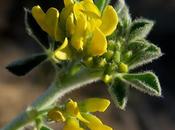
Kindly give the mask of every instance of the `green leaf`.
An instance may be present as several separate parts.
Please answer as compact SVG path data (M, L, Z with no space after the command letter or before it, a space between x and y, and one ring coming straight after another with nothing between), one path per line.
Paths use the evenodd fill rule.
M29 36L30 36L34 39L35 39L37 43L41 46L43 46L47 48L49 48L49 42L47 33L42 30L33 17L30 10L29 10L25 8L24 10L25 12L25 22L26 30Z
M95 0L95 3L96 5L100 11L104 11L102 10L109 4L111 0Z
M129 9L125 2L125 0L118 0L116 4L115 8L118 14L119 18L119 25L123 27L125 28L123 29L128 29L129 25L130 27L131 21L132 21L131 16L129 12Z
M43 53L39 54L37 54L27 57L23 59L18 60L13 62L6 67L10 72L18 76L22 76L26 74L31 71L31 70L42 62L47 58L47 55Z
M154 60L158 58L163 55L162 54L160 48L153 44L148 42L148 41L141 39L143 40L139 40L128 43L127 47L127 51L132 51L132 56L124 61L129 67L130 70L143 65L144 64L146 64L153 61Z
M111 97L113 100L116 106L123 110L124 109L125 109L127 102L128 85L124 82L122 81L118 78L116 78L113 84L114 85L111 85L108 89L108 91L111 96Z
M150 20L144 19L140 18L142 19L137 19L133 21L131 26L130 28L129 35L129 39L130 41L134 41L138 39L146 38L147 36L150 32L154 24L154 22Z
M43 126L39 129L42 130L53 130L53 129L46 126Z
M131 74L125 74L122 76L122 80L126 83L139 90L150 95L157 96L161 96L161 89L159 81L156 75L152 72L143 72L145 73Z
M116 33L113 33L113 39L116 38L114 39L118 39L118 37L125 37L123 38L127 37L128 38L127 34L128 35L129 28L131 24L132 20L131 16L129 12L128 6L126 4L124 0L117 0L116 4L115 5L115 9L118 15L119 19L119 24L118 22Z

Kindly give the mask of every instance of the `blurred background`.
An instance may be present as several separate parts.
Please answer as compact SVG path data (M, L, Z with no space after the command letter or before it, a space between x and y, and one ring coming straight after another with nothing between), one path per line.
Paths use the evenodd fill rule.
M113 103L107 111L106 113L96 113L103 119L106 124L113 126L114 130L175 130L175 87L174 83L175 79L175 39L175 0L128 0L126 1L129 6L133 18L142 17L155 20L156 24L148 39L160 47L165 55L158 60L153 62L153 63L140 68L140 71L153 70L159 77L163 91L163 98L152 97L143 94L133 89L130 92L128 105L125 112L118 109L116 109ZM37 4L41 5L42 7L46 9L51 6L54 6L58 8L62 6L61 0L0 0L0 127L4 126L8 122L23 110L45 90L52 80L54 75L53 70L50 64L46 63L39 66L26 76L22 77L17 77L8 72L5 68L7 64L16 59L24 57L33 53L41 51L39 47L34 40L27 35L25 31L24 20L24 13L23 8L25 7L31 9L31 7ZM98 93L98 97L109 97L105 85L99 82L66 95L63 99L71 98L76 100L83 99L87 97L95 97ZM55 124L57 128L60 124Z

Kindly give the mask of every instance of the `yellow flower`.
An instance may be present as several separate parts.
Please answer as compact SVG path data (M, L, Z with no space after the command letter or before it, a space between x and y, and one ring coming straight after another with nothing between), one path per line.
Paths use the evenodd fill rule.
M58 10L54 8L50 8L45 14L40 7L41 6L34 6L32 9L32 14L35 19L42 29L43 30L48 33L49 36L56 41L58 41L64 44L65 44L65 41L68 47L72 46L77 52L82 52L90 56L100 56L104 54L107 50L107 41L106 37L112 34L116 28L118 23L118 18L117 14L115 10L112 6L108 5L105 8L102 12L101 12L93 2L93 0L83 0L79 2L78 2L74 0L64 0L64 4L65 6L60 13L60 16ZM67 55L64 50L64 54L60 54L60 49L58 49L55 53L57 59L61 60L65 60L69 58L65 55ZM66 42L64 39L67 39Z
M108 126L103 124L100 120L100 119L90 113L91 112L97 112L95 111L103 112L106 110L110 103L110 101L106 99L96 98L90 98L86 100L78 103L73 101L74 100L68 100L70 101L66 103L64 108L55 108L49 111L48 113L48 117L49 119L57 122L60 121L65 122L65 124L63 130L83 130L85 129L81 127L80 122L91 130L112 130L112 128Z

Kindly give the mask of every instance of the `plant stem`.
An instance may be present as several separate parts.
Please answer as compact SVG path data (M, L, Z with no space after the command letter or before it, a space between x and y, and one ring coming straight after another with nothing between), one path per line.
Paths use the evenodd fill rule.
M19 130L19 129L24 127L26 124L30 123L34 120L41 114L40 111L42 111L46 109L51 105L57 100L63 96L67 93L71 91L79 88L87 84L100 80L102 76L103 72L99 70L87 70L85 69L76 75L72 76L68 75L63 76L59 81L57 80L50 86L48 90L35 101L34 102L27 110L23 112L19 115L13 120L4 127L5 128L0 129L1 130Z

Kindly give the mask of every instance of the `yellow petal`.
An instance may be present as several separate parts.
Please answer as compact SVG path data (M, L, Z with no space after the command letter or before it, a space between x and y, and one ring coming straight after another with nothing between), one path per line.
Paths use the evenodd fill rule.
M93 115L89 114L83 114L83 116L87 121L88 119L89 123L85 123L88 128L92 130L112 130L112 128L106 125L102 124L102 121L101 123L100 119Z
M85 130L82 128L80 128L78 120L75 118L68 118L64 127L63 130Z
M81 121L85 123L90 123L81 115L80 111L77 116L77 118Z
M77 116L79 112L78 106L76 101L75 103L73 100L70 100L66 105L66 112L73 116Z
M99 111L100 112L104 112L110 104L110 101L106 99L98 98L90 98L86 100L81 103L80 102L80 107L81 109L80 110L88 112L94 112Z
M87 20L85 15L82 14L84 13L80 13L78 17L77 18L76 25L76 29L75 27L76 31L75 33L79 35L83 36L85 31L87 27Z
M95 14L100 17L101 15L101 13L95 4L90 1L92 0L83 0L85 1L81 1L80 3L83 7L85 12L90 12Z
M39 4L38 6L34 6L32 9L32 14L34 18L39 25L42 29L42 30L46 31L47 30L44 22L45 17L45 13L43 11L40 7Z
M101 20L102 19L100 19L96 17L97 18L94 17L88 20L88 27L87 27L89 32L94 32L95 29L99 27L100 27L101 23L102 23Z
M50 7L46 13L42 12L44 11L39 7L41 6L34 6L32 9L32 14L35 19L43 31L47 32L51 38L56 39L56 37L58 29L58 21L59 13L57 9L52 7L51 9Z
M73 13L71 13L67 19L66 24L66 31L68 35L72 35L75 31L75 26Z
M81 37L78 35L73 35L71 39L71 45L77 50L83 50L83 46L84 42L83 41L83 37Z
M52 7L51 8L50 7L46 13L45 20L45 25L47 28L47 33L53 38L55 38L56 34L56 31L58 27L58 21L59 13L57 9Z
M102 16L102 25L100 26L100 30L106 35L104 36L108 36L112 34L116 28L118 23L118 17L117 13L113 7L109 5L104 9Z
M74 4L74 0L64 0L64 5L66 6L70 6L68 5Z
M56 51L55 54L54 54L57 59L62 60L67 60L68 58L67 54L64 52L60 51Z
M72 5L70 5L62 9L62 11L61 11L59 20L61 29L64 31L66 31L66 23L67 19L71 13L72 13L73 9L74 6Z
M77 19L80 14L82 14L83 10L84 12L84 7L79 3L75 3L73 7L73 12L76 19Z
M65 35L61 28L59 24L58 25L58 26L56 30L55 40L58 41L63 42L65 37Z
M68 39L66 37L63 43L58 49L58 50L62 50L67 47L68 43Z
M106 38L102 32L97 28L96 28L93 34L91 43L89 44L88 49L88 53L93 56L98 56L102 55L106 52L107 48L107 42Z
M65 60L69 59L69 55L67 49L68 44L68 40L66 37L62 45L54 52L54 56L58 59L61 60Z
M58 122L59 121L65 121L65 118L62 113L58 108L55 108L48 112L48 115L47 115L50 120Z
M85 2L89 2L93 3L93 0L84 0Z

